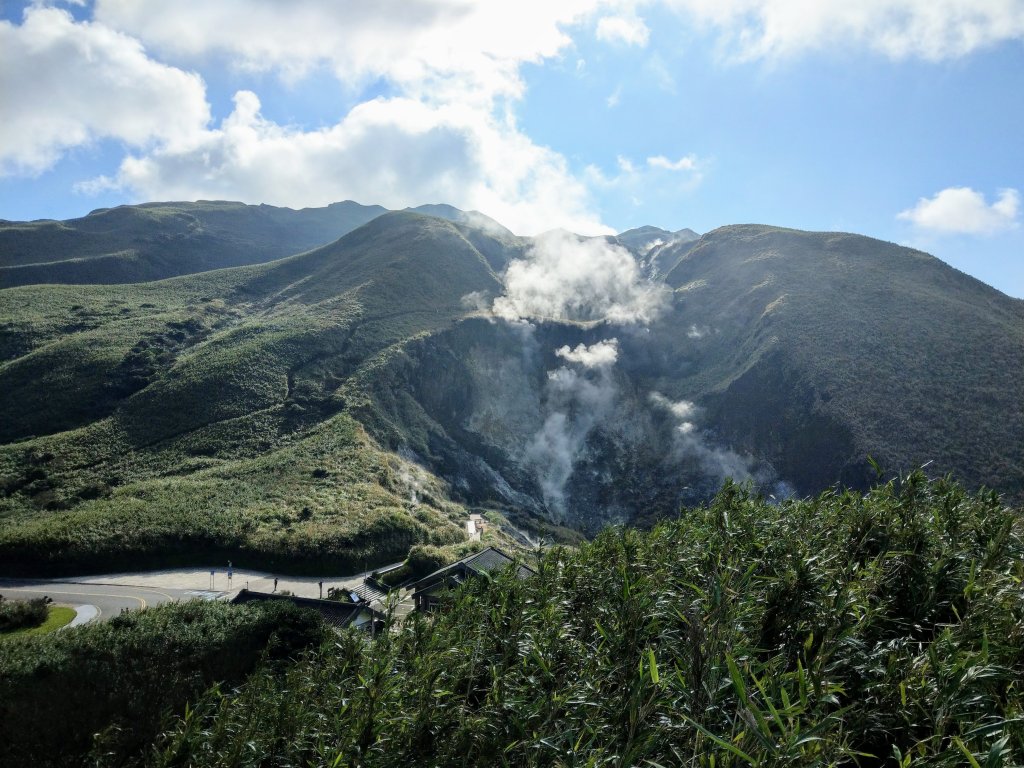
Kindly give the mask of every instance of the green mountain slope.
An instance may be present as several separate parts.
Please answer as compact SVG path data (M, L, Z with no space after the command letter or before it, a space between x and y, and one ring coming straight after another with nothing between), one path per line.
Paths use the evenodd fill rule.
M445 327L466 312L460 298L471 291L498 291L498 280L487 261L451 223L414 214L387 214L328 247L277 262L133 286L36 286L0 291L1 348L0 385L11 395L3 400L0 470L5 496L0 502L0 548L7 566L52 562L64 567L96 567L100 562L195 561L220 551L248 551L265 563L289 563L291 567L349 567L401 557L413 542L446 543L463 539L459 509L447 501L439 483L420 468L382 451L347 411L361 406L358 388L347 403L340 387L346 380L370 375L412 338Z
M233 266L266 262L328 243L385 212L380 206L364 206L348 201L321 208L293 209L228 202L193 202L154 203L97 210L84 217L66 221L0 222L0 287L47 283L82 284L109 284L139 282Z
M701 393L710 420L726 441L767 458L804 493L838 480L862 486L873 474L864 461L869 454L890 470L906 470L932 462L930 472L954 472L971 486L988 485L1020 496L1024 487L1024 305L923 253L857 235L802 232L762 226L733 226L714 231L684 251L666 279L676 290L677 301L672 323L681 328L697 328L700 338L676 338L678 390ZM661 341L671 346L670 331Z
M399 558L415 543L461 543L466 506L487 509L532 529L595 532L608 522L647 523L712 496L727 476L748 481L766 494L812 494L836 482L863 488L875 477L867 455L892 472L929 464L929 472L954 472L970 486L988 485L1016 499L1024 495L1024 306L924 254L855 235L737 226L632 252L644 285L666 293L664 311L646 323L499 320L488 312L513 262L535 259L534 244L490 222L442 206L378 216L333 243L280 260L131 285L42 285L0 289L0 557L10 570L39 571L208 561L213 555L293 570L352 569ZM586 365L578 357L587 348L615 349L610 364ZM592 250L580 269L601 278L602 255ZM548 291L550 275L539 275L535 285ZM586 241L607 249L615 240Z

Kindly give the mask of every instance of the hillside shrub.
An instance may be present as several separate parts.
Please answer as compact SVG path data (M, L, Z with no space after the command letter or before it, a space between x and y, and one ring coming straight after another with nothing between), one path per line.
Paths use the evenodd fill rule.
M26 601L6 599L0 594L0 633L7 632L23 628L37 627L44 623L47 617L47 602L45 598L39 598Z
M449 564L453 559L451 555L439 547L428 545L416 545L410 548L406 563L409 570L408 576L414 579L419 579Z

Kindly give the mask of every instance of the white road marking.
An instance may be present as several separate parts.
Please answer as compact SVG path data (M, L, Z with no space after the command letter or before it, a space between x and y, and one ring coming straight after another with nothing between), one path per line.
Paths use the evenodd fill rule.
M76 617L67 625L63 629L82 625L99 618L101 612L97 606L87 604L73 606L76 612Z

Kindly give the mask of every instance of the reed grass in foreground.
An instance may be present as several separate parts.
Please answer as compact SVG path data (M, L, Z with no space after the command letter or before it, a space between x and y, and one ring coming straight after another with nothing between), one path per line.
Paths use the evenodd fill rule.
M647 533L612 528L578 550L556 549L543 556L536 579L469 583L434 618L414 616L370 644L352 633L288 669L256 673L238 691L212 689L162 737L146 759L158 766L360 765L659 766L821 765L1010 766L1024 761L1024 527L1020 512L1004 507L993 493L969 494L953 482L914 474L863 495L829 490L815 499L772 504L728 483L709 507L687 512Z

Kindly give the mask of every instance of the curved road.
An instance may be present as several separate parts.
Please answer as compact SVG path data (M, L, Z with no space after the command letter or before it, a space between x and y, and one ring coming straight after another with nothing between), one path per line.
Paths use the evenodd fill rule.
M123 610L134 610L169 602L201 598L210 599L218 596L222 593L197 590L173 589L159 589L105 584L101 585L24 579L0 579L0 595L14 599L29 599L48 596L56 603L74 606L89 605L95 606L98 612L93 620L106 620L119 614Z
M232 570L233 579L227 579L227 569L222 566L218 568L186 568L99 575L65 577L53 580L0 577L0 595L14 599L26 599L48 596L56 603L74 607L93 606L97 613L91 616L91 610L80 611L79 623L108 620L125 610L135 610L172 601L225 598L238 589L245 588L266 592L287 590L295 595L306 597L324 597L332 586L350 588L358 586L369 572L349 576L302 577L280 576L267 572L239 569Z

